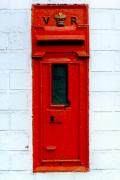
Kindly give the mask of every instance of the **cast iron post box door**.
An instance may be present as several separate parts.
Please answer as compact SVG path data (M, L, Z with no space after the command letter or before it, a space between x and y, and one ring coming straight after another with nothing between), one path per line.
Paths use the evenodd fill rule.
M34 172L43 171L88 171L89 166L88 151L88 65L89 49L88 26L88 9L87 5L33 5L32 36L33 75L33 161L34 159L33 166Z
M43 140L44 148L43 155L44 159L43 162L49 163L49 160L58 162L63 162L64 165L64 160L70 160L74 159L74 161L78 158L79 142L78 136L79 132L79 97L79 64L67 64L58 63L60 64L56 64L48 65L44 64L42 67L43 72L42 81L42 87L43 95L42 100L44 104L42 108L42 112L45 112L42 114L43 136ZM58 56L56 60L59 60Z

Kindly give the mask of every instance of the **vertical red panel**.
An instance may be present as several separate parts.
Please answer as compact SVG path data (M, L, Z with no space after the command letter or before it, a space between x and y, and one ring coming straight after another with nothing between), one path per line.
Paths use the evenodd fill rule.
M89 66L88 60L89 56L89 44L88 11L88 5L33 5L32 22L32 41L33 71L33 168L34 172L57 171L88 171L89 167L89 125L88 121L89 117ZM59 103L60 99L54 104L52 101L52 95L53 91L52 86L53 81L52 70L53 65L57 65L53 67L67 67L67 86L68 90L67 99L67 103ZM58 72L58 77L63 82L64 75ZM62 98L62 96L58 97Z

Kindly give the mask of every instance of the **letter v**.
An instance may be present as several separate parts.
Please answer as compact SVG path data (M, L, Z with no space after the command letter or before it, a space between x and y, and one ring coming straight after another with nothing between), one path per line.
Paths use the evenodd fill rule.
M48 24L50 17L43 17L43 19L46 25L47 24Z

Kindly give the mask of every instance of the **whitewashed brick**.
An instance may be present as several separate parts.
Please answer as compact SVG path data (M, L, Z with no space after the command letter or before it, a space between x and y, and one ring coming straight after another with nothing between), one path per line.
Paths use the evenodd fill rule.
M120 11L116 11L114 17L114 29L120 29Z
M116 57L114 60L115 64L115 71L120 71L120 63L119 59L120 55L120 52L116 53L117 56Z
M15 92L14 94L14 92L10 94L9 101L9 107L10 109L14 110L17 109L15 110L19 109L17 110L23 110L28 108L28 99L26 93L22 92L24 93L20 92Z
M1 131L0 134L0 145L1 143L0 148L0 150L28 150L29 143L28 140L28 136L27 134L23 132L19 132L15 131L16 132L8 131Z
M46 180L57 180L55 179L60 180L62 179L63 180L74 180L74 178L75 174L73 173L68 173L70 172L66 173L59 173L59 175L56 171L56 173L41 173L43 174L39 173L35 174L35 180L43 179Z
M35 178L36 176L35 180L44 179L44 180L48 180L48 179L52 180L52 176L53 178L53 180L56 178L56 179L61 180L61 177L66 180L81 180L79 179L86 180L94 180L92 179L99 180L107 180L105 179L113 180L113 176L115 179L115 180L119 180L120 174L120 172L118 171L110 171L110 170L108 171L104 170L106 171L102 170L101 171L97 170L90 170L90 172L84 173L74 172L76 173L71 172L73 173L58 173L60 174L56 173L39 173L35 174Z
M91 91L120 91L120 73L118 72L119 73L109 72L92 72L91 75Z
M10 113L4 112L0 112L0 130L6 130L10 129Z
M91 95L90 103L90 107L92 111L120 111L120 93L118 92L92 92Z
M120 149L120 141L117 139L120 139L120 131L110 131L104 132L106 131L102 132L104 131L100 132L95 132L97 131L93 132L92 131L91 138L91 149L96 150L101 150L116 149Z
M93 71L120 71L120 52L118 51L92 51L91 53L90 66L90 70Z
M92 131L97 130L110 130L108 131L112 130L110 131L115 130L120 130L120 112L93 112L90 117L91 121L90 120L91 124L91 126L90 124Z
M45 4L82 4L80 3L88 4L89 0L80 0L82 1L76 0L71 1L69 0L60 0L62 1L56 0L51 0L53 1L49 0L32 0L33 5L34 3Z
M10 17L9 13L6 12L6 10L4 11L0 11L0 23L1 21L0 26L0 31L3 32L10 32L8 30L8 26L11 24L7 22L10 22Z
M9 73L5 72L0 72L0 90L7 89L9 89Z
M90 107L92 111L111 111L115 110L115 101L114 103L115 99L115 93L103 92L92 92L90 98L91 96L90 103Z
M10 8L13 9L30 9L31 7L31 0L22 0L18 1L14 0L10 0Z
M55 4L53 3L60 4L66 4L64 3L69 4L76 4L85 3L89 4L91 8L107 8L105 9L109 8L108 9L110 8L115 9L119 9L120 7L120 1L118 0L108 0L110 1L106 0L108 1L100 0L95 1L97 0L80 0L82 1L76 0L71 1L69 0L60 0L62 1L56 0L51 0L53 1L49 0L32 0L32 3L48 4Z
M116 93L114 99L115 99L114 108L115 106L115 111L120 111L120 93Z
M5 93L0 93L0 109L3 110L9 109L8 99L8 95Z
M13 89L31 89L31 80L32 78L30 73L29 72L19 71L12 71L10 74L10 88Z
M113 169L115 170L120 169L120 151L94 151L92 154L91 164L91 168L94 169L107 169L105 170L109 169Z
M31 129L32 124L31 123L31 113L29 112L15 112L11 114L11 129L14 130L26 130Z
M26 39L27 34L22 33L18 32L20 33L16 32L13 32L15 33L9 33L9 34L8 49L13 50L25 50L23 49L27 48L27 37Z
M113 10L99 9L91 9L90 12L90 18L89 16L90 22L90 28L93 29L112 29L114 27L113 24L114 12Z
M119 171L115 171L109 170L110 171L102 170L90 170L90 172L86 173L75 173L74 175L75 179L73 180L81 180L79 179L86 180L94 180L92 179L99 180L113 180L113 176L115 180L119 180L120 174L120 172Z
M32 171L32 158L31 154L27 152L28 153L24 152L18 152L20 151L16 152L12 152L10 156L11 158L11 165L10 169L13 170L25 170L23 171L28 170Z
M22 92L11 92L9 93L0 93L0 109L3 110L26 110L28 107L28 99L26 93Z
M120 31L104 30L92 30L91 33L91 50L120 50Z
M110 8L115 9L119 9L120 7L120 1L118 0L105 0L107 1L101 0L96 0L98 1L94 0L88 0L89 4L90 2L90 7L95 8L103 8L110 9L108 8L112 9Z
M24 52L3 52L5 53L0 53L0 69L5 69L3 70L12 69L25 69L29 68L28 63L28 55Z
M0 9L8 9L9 7L9 0L0 0Z
M12 12L11 15L12 24L10 25L9 26L10 31L23 32L25 32L29 30L30 28L31 30L31 27L29 23L28 25L29 21L28 12L22 12L14 11L16 12Z
M74 3L72 4L77 3L75 4L79 3L78 4L82 3L86 3L90 4L90 7L95 8L108 8L117 9L115 8L119 9L120 8L120 4L119 0L109 0L109 3L108 1L100 0L97 1L93 0L83 0L79 1L77 0L73 0L73 2L72 2L69 0L64 1L64 0L59 1L57 0L56 1L52 0L53 1L49 0L32 0L32 4L33 3L48 4L53 3L55 2L59 4L62 3L60 4L65 3L71 4ZM18 5L14 0L10 0L10 8L15 9L26 9L31 8L31 0L21 0L21 2L18 2Z
M113 180L113 176L115 180L119 180L120 174L120 173L117 169L117 171L107 170L109 171L103 170L90 170L90 172L84 173L75 172L74 174L73 172L71 173L67 172L67 173L49 173L35 173L33 174L29 172L20 172L16 171L8 172L2 172L0 175L1 180L12 180L10 179L19 180L40 180L38 179L47 180L51 180L53 175L53 180L56 178L56 179L61 180L61 176L63 178L67 178L64 180L81 180L79 179L86 180L94 180L92 179L99 180Z
M9 170L10 168L10 157L9 152L0 151L0 171L5 170ZM0 176L1 178L1 173Z
M21 12L13 11L8 11L4 10L6 11L1 11L0 14L0 31L5 32L23 32L28 31L29 28L28 23L29 22L28 13L26 12L19 11Z
M8 47L8 33L0 33L0 50L6 50Z
M49 3L49 0L32 0L32 4L37 4L35 3L44 4L44 3L47 4Z
M9 171L7 172L2 172L0 175L0 179L3 180L34 180L34 175L30 172L26 171L28 172L24 171L19 172L21 171L17 172L19 171Z

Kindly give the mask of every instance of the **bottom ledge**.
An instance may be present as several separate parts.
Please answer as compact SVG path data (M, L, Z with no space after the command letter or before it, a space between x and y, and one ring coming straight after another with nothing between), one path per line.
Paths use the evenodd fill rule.
M41 166L36 168L32 171L35 172L88 172L89 170L89 168L88 167L80 166Z

